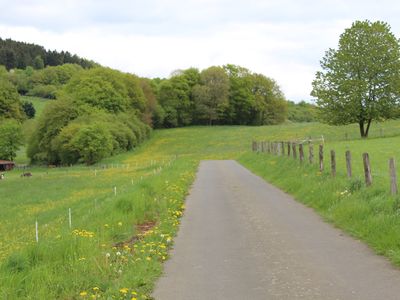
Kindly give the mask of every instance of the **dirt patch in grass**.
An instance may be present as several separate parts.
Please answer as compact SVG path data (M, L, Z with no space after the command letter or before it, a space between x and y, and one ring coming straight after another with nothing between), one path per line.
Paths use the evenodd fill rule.
M136 225L136 229L137 233L128 240L117 243L113 245L118 248L122 248L125 246L131 246L134 244L144 236L147 232L151 230L156 226L157 222L155 221L147 221Z

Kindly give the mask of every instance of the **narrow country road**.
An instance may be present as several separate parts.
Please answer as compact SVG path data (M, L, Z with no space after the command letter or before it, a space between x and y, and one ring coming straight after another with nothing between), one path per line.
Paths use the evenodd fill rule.
M200 165L196 180L186 203L186 209L170 260L166 262L164 275L158 282L153 295L156 300L161 300L290 299L372 299L376 300L400 299L400 271L391 266L385 259L376 255L362 243L351 238L324 222L310 209L297 202L292 198L255 175L234 161L203 161Z

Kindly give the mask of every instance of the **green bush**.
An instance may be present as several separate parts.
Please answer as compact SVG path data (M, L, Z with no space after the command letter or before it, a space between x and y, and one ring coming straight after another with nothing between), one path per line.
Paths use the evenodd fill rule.
M82 160L88 165L93 164L108 156L112 153L112 136L106 128L100 124L94 124L90 125L82 126L76 134L72 139L71 142L72 147L77 150Z
M8 160L12 160L16 157L16 153L19 148L23 143L23 138L21 126L18 122L14 120L10 120L2 121L0 119L0 159Z
M11 118L19 120L23 120L26 117L23 111L22 106L19 95L16 89L8 80L0 78L0 118Z
M39 84L35 86L27 93L28 96L32 96L50 99L56 99L56 96L58 89L55 85L47 85Z

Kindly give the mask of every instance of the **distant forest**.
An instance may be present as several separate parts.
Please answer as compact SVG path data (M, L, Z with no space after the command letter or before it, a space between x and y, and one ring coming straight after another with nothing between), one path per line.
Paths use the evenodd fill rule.
M0 39L0 65L4 65L7 70L14 69L24 69L28 66L31 66L36 69L41 69L47 66L56 66L68 63L77 64L84 68L89 68L97 65L93 61L79 57L68 52L60 51L62 52L47 50L42 46L34 44L16 41L9 39Z

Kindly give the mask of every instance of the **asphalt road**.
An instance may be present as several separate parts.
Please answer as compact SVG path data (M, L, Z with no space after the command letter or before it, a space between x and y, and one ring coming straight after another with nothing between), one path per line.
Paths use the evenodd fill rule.
M196 180L186 203L186 209L170 260L165 263L165 275L158 281L153 296L158 300L286 299L400 299L400 271L390 265L388 261L372 253L370 249L362 243L349 237L321 220L312 210L298 203L294 199L255 175L234 161L203 161L200 165Z

